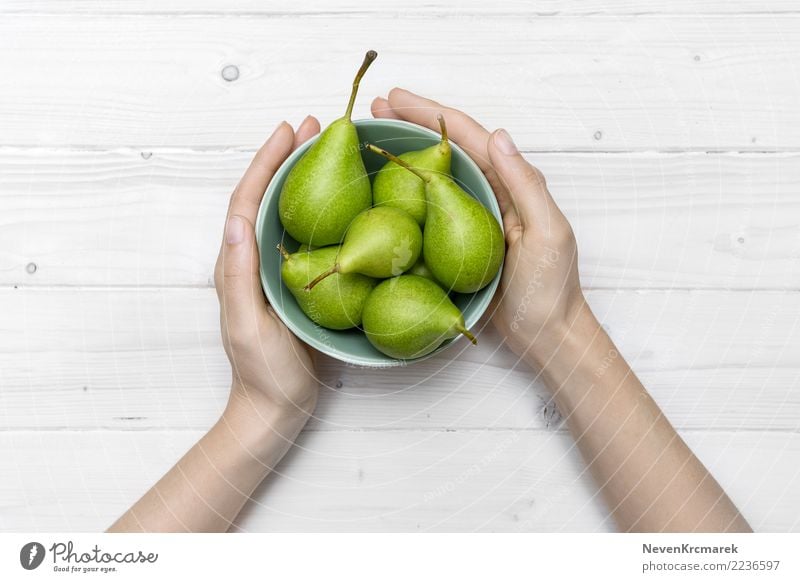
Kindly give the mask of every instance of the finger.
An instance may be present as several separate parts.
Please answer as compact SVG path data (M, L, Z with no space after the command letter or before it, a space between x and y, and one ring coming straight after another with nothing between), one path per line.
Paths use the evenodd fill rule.
M474 119L460 111L440 104L435 101L422 97L404 89L395 88L390 92L388 102L393 114L407 120L439 131L438 113L442 113L445 118L449 138L465 150L483 171L494 192L505 220L511 223L515 222L514 208L504 184L497 176L488 155L488 142L491 134Z
M320 122L314 117L309 114L301 123L295 134L293 150L305 142L312 137L320 132Z
M278 126L270 137L257 152L233 193L230 200L226 220L226 232L228 227L228 219L235 215L244 217L252 223L256 220L259 205L268 184L278 167L288 155L293 141L294 133L290 125L284 121ZM223 261L227 246L226 242L227 234L224 234L214 271L214 282L221 301L222 298Z
M263 310L265 302L260 283L258 255L253 224L246 217L234 214L229 217L226 224L225 235L220 260L220 280L217 285L221 306L224 311L223 321L227 322L229 337L248 337L248 331L257 330L258 319Z
M564 218L548 191L543 174L525 159L519 151L508 133L502 129L494 132L489 142L488 152L493 166L499 179L503 182L523 227L535 224L552 226L553 218Z
M438 132L440 127L437 118L439 112L445 117L449 138L465 150L484 171L490 170L490 162L487 151L487 146L490 134L487 130L471 117L456 109L444 106L435 101L422 97L404 89L394 88L389 93L388 102L394 114L405 120L421 125Z
M280 165L286 158L290 152L294 141L294 132L291 126L284 121L276 129L270 137L259 149L236 188L232 196L228 215L242 215L254 223L259 205L269 182Z
M382 97L376 97L371 104L371 111L374 117L378 118L399 119L401 117L394 112L389 104L388 100Z

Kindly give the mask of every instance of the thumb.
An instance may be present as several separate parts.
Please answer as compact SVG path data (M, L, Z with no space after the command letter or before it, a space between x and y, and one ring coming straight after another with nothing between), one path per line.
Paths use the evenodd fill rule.
M256 329L259 311L263 309L265 302L260 283L258 251L257 253L254 227L248 219L239 215L231 215L227 221L221 259L221 280L220 298L229 331L240 333Z
M498 177L507 190L524 229L535 224L550 223L551 219L562 214L549 193L543 174L526 160L518 150L511 137L503 128L492 133L488 143L488 151L491 163Z

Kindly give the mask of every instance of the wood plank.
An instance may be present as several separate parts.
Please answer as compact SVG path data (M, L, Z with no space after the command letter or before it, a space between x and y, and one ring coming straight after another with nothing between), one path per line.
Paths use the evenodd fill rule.
M440 433L404 432L362 432L304 433L273 477L264 483L240 517L239 527L246 531L606 531L614 528L568 435L520 432L473 432ZM42 433L16 432L0 434L0 462L10 469L0 484L0 530L97 531L106 527L160 477L201 434L193 431L128 433L58 431ZM684 435L758 531L798 531L800 435L792 433L758 432L690 433Z
M112 290L90 289L8 289L0 291L4 314L0 324L0 426L4 429L200 429L210 427L224 406L230 381L230 370L219 340L217 298L211 289L146 289ZM676 426L687 429L796 430L800 416L800 292L625 292L595 291L588 294L589 301L639 375ZM491 326L479 331L479 347L461 344L432 359L394 370L360 369L320 356L321 401L309 428L316 431L363 430L395 431L404 429L451 430L470 428L553 430L560 428L560 417L533 373L502 345L502 337Z
M546 173L552 192L572 222L579 239L582 280L585 287L636 288L704 287L800 289L800 154L561 154L529 154L528 158ZM0 148L0 285L210 285L230 192L249 161L251 152L141 151L133 150L89 151Z
M314 15L343 14L419 14L448 16L470 14L515 14L533 16L579 15L704 14L780 14L797 12L797 4L790 0L738 0L734 2L719 0L705 2L700 5L691 0L676 0L666 3L655 0L584 0L577 2L566 0L546 0L534 2L527 0L506 0L500 5L478 0L461 0L456 7L446 0L406 0L401 7L355 0L307 0L301 3L289 3L272 0L139 0L135 4L125 0L73 0L67 5L57 0L5 0L0 8L1 13L58 14L163 14L186 15L209 14L279 15L296 14Z
M509 127L521 146L530 150L779 150L800 148L800 113L797 109L800 32L796 16L742 18L735 16L682 17L544 18L512 16L440 18L408 13L400 21L392 14L361 19L343 15L319 18L211 16L187 18L90 16L7 14L0 22L0 51L25 57L4 59L0 66L0 110L4 111L3 145L36 145L254 147L281 118L298 121L311 111L327 122L341 114L355 65L366 47L380 48L381 59L364 83L355 116L367 116L370 97L401 84L470 112L490 127ZM226 65L238 66L239 80L226 83L220 72Z

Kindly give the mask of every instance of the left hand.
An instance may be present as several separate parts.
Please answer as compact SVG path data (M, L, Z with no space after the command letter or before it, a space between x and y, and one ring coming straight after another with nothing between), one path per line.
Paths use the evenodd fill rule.
M226 415L266 420L281 416L297 417L304 421L312 413L317 401L318 386L309 349L288 330L267 302L262 290L259 271L260 265L254 227L259 207L267 186L280 165L296 147L320 131L319 121L309 115L300 125L296 134L287 122L281 123L255 156L231 197L224 236L214 272L215 285L220 305L220 322L224 347L232 368L232 387Z
M445 116L450 139L464 149L484 173L496 196L502 215L507 248L499 291L495 298L492 320L511 349L520 357L529 357L536 368L549 359L588 308L580 286L577 264L577 244L572 228L548 190L544 176L522 156L505 130L489 131L465 113L396 87L386 97L373 100L372 110L375 117L402 119L438 131L437 113Z

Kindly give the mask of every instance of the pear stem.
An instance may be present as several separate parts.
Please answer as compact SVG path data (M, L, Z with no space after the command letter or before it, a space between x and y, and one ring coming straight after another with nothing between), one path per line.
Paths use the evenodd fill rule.
M284 260L288 260L290 256L290 255L282 243L279 243L276 247L279 252L283 258Z
M306 291L311 291L316 285L329 276L339 271L339 264L337 263L328 270L322 273L314 279L302 289Z
M470 340L473 345L477 345L477 340L473 334L463 326L457 326L456 329L458 331Z
M412 172L425 182L429 182L429 177L425 175L402 160L393 154L373 144L368 144L367 147L373 152L384 157L402 167Z
M358 71L353 82L352 89L350 97L344 118L350 121L360 82L363 76L371 64L377 57L377 52L373 50L369 50L365 56L361 66Z
M448 136L447 129L444 117L440 112L437 116L437 120L440 126L441 138L442 143L448 143L449 139Z

